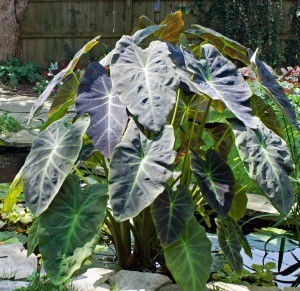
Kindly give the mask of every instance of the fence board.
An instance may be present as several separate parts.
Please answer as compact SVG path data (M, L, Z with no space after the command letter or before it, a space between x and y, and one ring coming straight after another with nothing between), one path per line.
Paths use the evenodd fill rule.
M50 61L66 59L66 55L71 55L75 52L90 39L98 35L102 35L99 47L92 52L98 58L106 47L112 48L117 40L124 34L128 34L136 24L141 15L146 15L157 23L161 22L167 14L177 11L181 7L190 7L194 4L194 0L179 1L165 0L160 0L160 11L155 13L154 8L155 0L30 0L22 24L19 56L24 60L33 60L42 65L48 65ZM287 35L290 28L290 10L295 3L295 0L287 0L283 2L284 6L283 13L283 23L281 31L282 40L289 39L294 36ZM199 23L199 15L184 15L185 27L188 28L192 24Z

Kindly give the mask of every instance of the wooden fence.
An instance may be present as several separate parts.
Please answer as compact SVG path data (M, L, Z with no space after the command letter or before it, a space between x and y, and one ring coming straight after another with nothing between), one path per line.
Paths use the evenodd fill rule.
M124 34L129 34L141 15L146 15L151 19L158 23L162 21L166 15L177 10L181 7L190 7L194 5L194 0L181 1L167 0L161 0L160 3L159 11L155 11L155 0L30 0L22 23L20 47L19 54L22 60L27 60L36 61L42 65L47 65L52 61L57 61L69 58L73 54L84 44L89 40L98 35L101 35L100 46L92 52L97 57L104 53L107 48L111 49L119 38ZM184 17L186 27L199 22L199 15L187 14ZM287 19L290 12L291 5L295 5L295 0L284 1L283 19ZM282 24L281 38L284 39L288 38L289 23Z

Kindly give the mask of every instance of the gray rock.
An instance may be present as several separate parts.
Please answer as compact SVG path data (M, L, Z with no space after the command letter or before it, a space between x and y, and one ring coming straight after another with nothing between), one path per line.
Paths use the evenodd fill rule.
M271 287L253 286L244 286L235 284L231 284L222 282L215 282L207 284L207 290L215 290L218 288L223 291L280 291L281 289L277 287Z
M112 275L116 272L115 271L107 269L99 268L90 268L83 274L79 276L74 278L70 284L76 289L74 290L83 291L91 291L98 290L96 291L105 290L110 290L109 286L108 284L108 289L104 289L107 287L106 285L102 286L100 285L103 283Z
M17 288L26 287L29 285L29 282L20 281L16 281L4 280L5 281L0 281L0 290L3 291L11 291L17 289Z
M299 286L298 288L294 287L285 287L284 286L283 291L300 291L300 290Z
M169 277L159 274L149 273L145 273L133 271L121 270L123 271L118 272L109 278L110 286L116 290L139 290L152 291L156 290L165 285L171 284L172 283Z
M175 284L170 284L165 286L164 286L158 289L158 291L181 291L181 287L180 289L179 285Z
M10 136L8 138L4 139L4 142L6 146L19 147L19 148L24 147L31 147L33 141L35 137L32 133L24 129L16 133L14 133Z
M20 244L12 244L8 245L0 245L0 279L8 279L13 278L19 280L28 278L33 272L37 271L37 257L33 254L27 258L27 250Z

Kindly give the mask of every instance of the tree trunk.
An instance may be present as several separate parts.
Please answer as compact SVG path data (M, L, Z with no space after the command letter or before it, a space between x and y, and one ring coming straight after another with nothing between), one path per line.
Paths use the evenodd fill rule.
M17 51L18 42L20 34L20 24L23 14L28 3L28 0L0 0L0 60L6 60L7 56L11 55L15 56Z

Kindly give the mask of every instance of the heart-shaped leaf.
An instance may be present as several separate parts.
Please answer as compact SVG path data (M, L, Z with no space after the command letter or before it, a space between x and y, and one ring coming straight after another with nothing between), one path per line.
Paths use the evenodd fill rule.
M98 43L99 35L89 42L82 48L76 53L74 57L65 69L64 69L55 76L47 86L46 88L36 101L32 108L31 109L28 120L28 125L37 111L37 110L42 107L44 103L47 99L56 85L57 85L65 78L72 73L78 61L82 55L86 53L95 46Z
M224 54L229 56L233 58L241 60L244 64L248 65L250 64L249 59L247 56L247 48L243 46L239 43L213 30L200 25L192 25L197 29L190 29L186 32L196 35L215 46L216 48Z
M276 133L277 135L282 136L281 126L280 123L272 106L267 103L262 99L259 97L255 95L254 94L251 98L251 103L252 111L254 115L259 117L262 122L270 129Z
M169 52L166 44L158 41L152 42L148 48L143 50L134 44L132 38L128 36L123 36L117 44L112 58L111 71L111 75L113 86L120 97L120 99L126 106L131 113L137 117L139 123L149 129L156 132L160 131L164 126L169 115L173 109L176 97L177 80L174 66L169 56Z
M172 175L171 168L175 158L175 152L173 151L174 143L174 134L172 126L165 126L164 130L157 136L150 140L139 130L133 120L131 120L120 143L116 147L111 160L109 178L109 184L110 202L115 217L120 221L126 220L135 216L148 206L155 200L157 196L163 192L165 188L165 184Z
M39 227L47 230L39 232L39 248L43 258L45 270L53 283L57 285L69 279L74 272L80 268L84 260L91 255L94 248L100 237L101 229L105 217L108 191L106 184L95 184L87 187L83 192L80 185L80 179L75 175L69 175L66 179L62 187L48 208L39 218Z
M173 191L168 185L164 192L158 196L152 205L152 210L151 210L154 223L156 227L157 232L161 242L166 247L170 245L176 241L181 235L189 222L193 216L194 212L194 207L192 198L188 188L183 185L178 185L177 190Z
M242 248L242 244L240 238L229 222L225 220L218 218L215 219L215 220L217 228L217 232L218 240L220 246L226 258L229 262L232 268L236 273L240 274L243 268L243 259L240 253L240 252Z
M266 91L270 97L277 105L283 113L297 129L300 132L300 128L295 112L291 103L285 94L282 87L278 84L273 75L264 62L263 62L257 57L257 53L252 51L248 48L248 54L252 64L257 68L257 73L260 78L263 87Z
M119 142L127 124L128 118L126 111L126 107L120 102L119 97L112 86L110 78L106 74L105 68L97 62L90 64L87 68L79 87L76 103L77 115L80 116L85 113L89 114L91 119L91 123L87 131L87 133L96 149L100 151L104 155L109 158L111 157L115 147Z
M255 128L258 124L257 120L252 116L250 104L250 98L252 93L250 88L243 78L237 71L234 65L229 60L222 56L214 46L207 44L201 47L202 51L200 60L195 59L192 53L186 49L182 47L184 55L186 67L191 73L195 74L193 85L198 89L199 93L203 93L215 100L221 100L226 105L228 109L234 113L236 117L242 121L247 126Z
M164 249L164 254L167 266L182 290L187 291L193 290L202 291L206 290L206 284L210 274L210 266L212 262L211 251L211 242L207 237L204 228L198 224L195 218L192 218L188 224L180 238L175 243Z
M53 123L47 128L39 134L33 143L32 148L24 164L23 173L25 200L32 213L37 216L47 209L49 205L59 190L65 179L70 172L79 154L82 144L82 136L85 132L89 124L88 120L79 121L66 127L66 120L60 120Z
M195 176L199 186L201 190L201 193L210 206L215 209L218 213L224 217L226 216L230 209L234 193L234 187L235 183L233 174L230 168L227 164L217 152L213 150L208 150L206 153L205 160L199 157L194 153L191 154L191 168Z
M240 156L244 163L246 170L251 178L259 185L263 192L269 199L273 206L282 214L287 214L290 210L293 204L294 198L293 190L288 176L294 169L290 154L285 141L278 136L264 125L260 123L257 129L246 128L243 124L236 120L230 120L236 138L235 142L239 152Z

